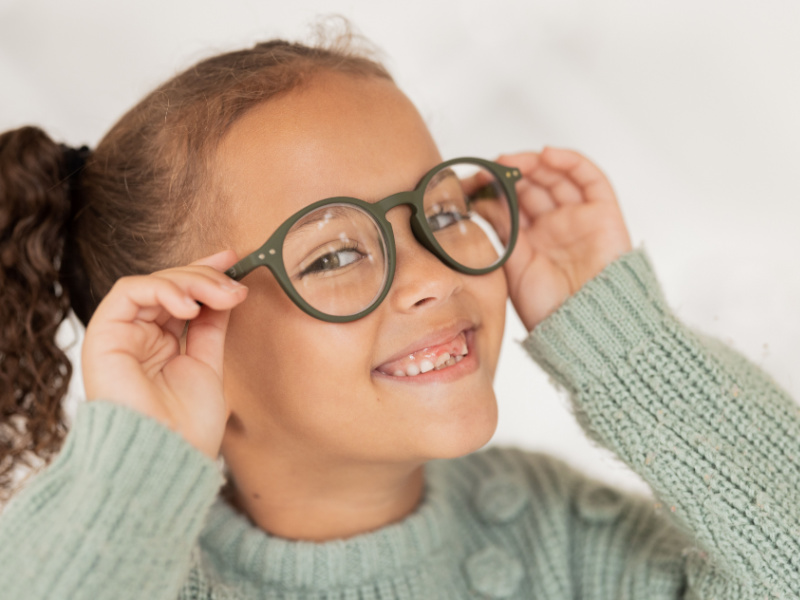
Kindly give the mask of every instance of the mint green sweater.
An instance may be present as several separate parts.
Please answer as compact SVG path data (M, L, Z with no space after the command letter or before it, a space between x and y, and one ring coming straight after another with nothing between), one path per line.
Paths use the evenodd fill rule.
M425 500L402 522L346 540L317 543L282 540L261 531L216 497L222 482L217 466L173 432L147 418L110 403L96 402L82 406L61 454L9 504L0 520L0 595L4 600L67 599L223 600L272 598L364 599L506 598L622 600L800 598L800 409L767 376L721 344L700 338L678 323L666 307L648 262L642 252L633 252L616 261L537 328L523 343L530 355L570 393L577 419L593 439L613 450L652 486L658 501L623 494L585 477L551 456L495 447L463 458L427 464Z

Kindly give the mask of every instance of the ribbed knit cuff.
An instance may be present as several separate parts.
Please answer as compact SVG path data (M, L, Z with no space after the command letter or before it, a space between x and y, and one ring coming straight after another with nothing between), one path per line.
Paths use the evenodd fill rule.
M615 370L631 350L652 339L656 329L660 327L668 310L649 261L642 250L634 250L617 259L567 301L554 313L537 326L522 343L526 351L560 384L569 389L577 389L587 380Z

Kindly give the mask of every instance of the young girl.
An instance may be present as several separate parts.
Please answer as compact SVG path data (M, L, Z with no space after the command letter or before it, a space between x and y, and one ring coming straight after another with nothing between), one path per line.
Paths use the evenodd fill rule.
M667 309L646 256L632 249L612 188L600 170L576 152L554 149L503 156L496 163L470 157L444 163L422 119L380 64L350 48L314 48L277 41L205 60L160 87L125 115L93 151L62 147L33 127L0 136L0 254L2 285L2 479L9 492L17 466L57 453L66 432L60 404L71 370L53 334L71 306L87 327L82 357L86 399L56 459L8 504L0 521L0 589L5 599L498 598L795 598L800 596L800 420L797 407L768 377L724 346L686 330ZM498 412L492 387L508 296L531 334L523 343L530 355L570 392L578 421L592 437L613 450L651 485L659 502L622 495L543 455L498 448L477 452L492 436ZM224 457L225 478L214 460Z

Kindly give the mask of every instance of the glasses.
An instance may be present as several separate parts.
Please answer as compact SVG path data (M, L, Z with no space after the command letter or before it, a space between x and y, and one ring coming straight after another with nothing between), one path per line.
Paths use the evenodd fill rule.
M240 280L258 266L268 267L287 295L307 314L327 322L349 322L363 317L373 311L388 294L396 267L396 249L392 228L385 215L393 208L406 205L411 208L410 226L416 239L442 262L460 273L478 276L496 270L506 261L514 247L518 232L518 210L514 183L521 178L518 169L478 158L457 158L437 165L427 173L413 191L400 192L374 203L347 197L334 197L318 201L297 212L282 224L263 245L226 271L229 277Z

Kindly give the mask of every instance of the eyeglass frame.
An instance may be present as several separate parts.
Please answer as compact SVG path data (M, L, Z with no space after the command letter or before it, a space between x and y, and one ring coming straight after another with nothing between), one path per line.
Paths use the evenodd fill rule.
M327 322L342 323L355 321L374 311L383 301L391 288L396 268L396 245L391 224L385 216L389 211L399 206L407 205L411 207L410 225L414 236L420 244L446 265L463 274L480 275L494 271L504 264L513 250L517 239L519 227L518 205L515 184L522 177L519 169L480 158L470 157L460 157L440 163L428 171L413 190L396 193L375 202L368 202L358 198L343 196L326 198L312 203L290 216L267 240L264 244L225 271L226 276L238 281L260 266L265 266L271 271L284 291L301 310L313 317ZM282 251L286 235L299 220L309 213L330 204L342 204L355 206L368 214L376 224L383 238L387 254L387 269L382 291L368 307L353 315L330 315L311 306L295 289L285 267ZM460 264L444 251L425 221L424 198L426 188L435 174L453 165L466 163L476 165L490 171L503 188L510 208L511 229L505 254L489 267L475 269Z

